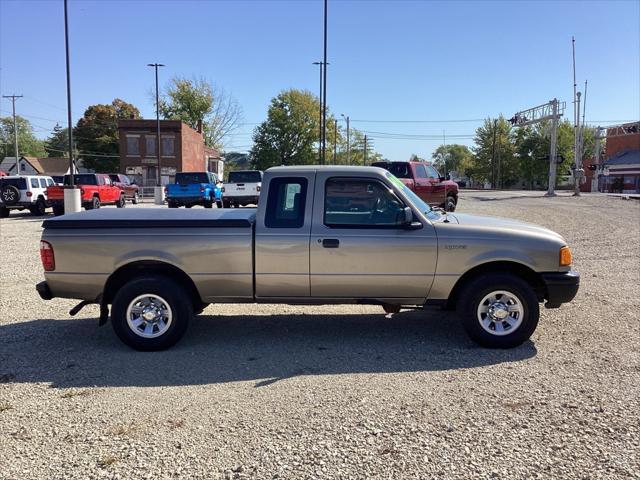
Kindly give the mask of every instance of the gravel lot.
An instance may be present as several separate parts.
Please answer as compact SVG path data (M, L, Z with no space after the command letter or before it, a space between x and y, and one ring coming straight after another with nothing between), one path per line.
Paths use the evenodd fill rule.
M582 274L582 288L573 303L556 310L543 310L540 324L531 341L509 352L479 349L466 338L453 313L439 311L398 313L388 320L376 306L313 307L233 305L211 306L193 323L186 337L170 351L144 354L130 350L119 342L109 326L97 328L97 307L89 306L73 319L66 314L75 301L40 301L33 286L42 279L38 248L41 219L15 213L0 222L0 479L62 478L503 478L640 478L640 206L637 202L592 195L548 199L517 192L464 192L459 211L512 217L544 225L564 235L572 246L576 267Z

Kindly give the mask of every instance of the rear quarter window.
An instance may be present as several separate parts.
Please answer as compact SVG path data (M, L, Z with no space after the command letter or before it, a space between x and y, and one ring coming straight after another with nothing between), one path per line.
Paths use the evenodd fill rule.
M31 187L34 188L39 188L38 178L31 178L30 181Z
M266 208L265 226L268 228L300 228L304 225L304 221L307 187L307 179L298 177L284 177L274 179L270 182Z

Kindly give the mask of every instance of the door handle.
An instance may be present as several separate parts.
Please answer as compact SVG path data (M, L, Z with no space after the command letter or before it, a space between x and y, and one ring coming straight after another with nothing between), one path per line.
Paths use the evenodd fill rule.
M339 240L337 239L324 239L323 238L322 243L323 248L338 248L339 246Z

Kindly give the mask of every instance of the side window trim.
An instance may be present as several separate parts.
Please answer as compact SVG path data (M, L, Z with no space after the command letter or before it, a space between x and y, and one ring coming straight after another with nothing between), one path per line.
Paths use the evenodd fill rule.
M404 207L408 205L401 199L389 185L377 178L367 177L330 177L325 180L324 189L324 194L322 210L323 217L322 222L325 227L333 229L364 229L369 230L373 229L386 230L393 229L393 230L403 228L399 225L387 225L365 224L328 224L326 221L326 186L328 182L339 180L365 182L376 182L391 193L396 200Z

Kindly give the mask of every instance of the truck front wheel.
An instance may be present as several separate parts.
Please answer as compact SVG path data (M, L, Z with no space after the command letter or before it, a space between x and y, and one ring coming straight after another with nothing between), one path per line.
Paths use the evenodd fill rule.
M530 338L537 326L539 318L539 304L535 293L529 284L515 275L504 273L496 273L484 275L473 280L465 287L460 296L457 306L462 324L470 338L480 345L491 348L511 348L519 345Z
M146 276L132 280L119 289L113 301L111 318L114 331L123 343L137 350L144 351L155 351L167 349L179 341L186 331L189 322L193 315L193 303L182 287L166 276Z
M456 196L452 195L448 195L446 198L444 206L445 211L450 212L454 212L456 208L457 204Z

